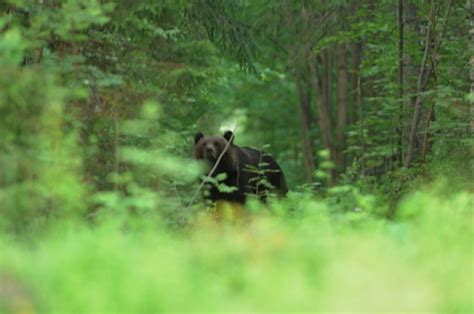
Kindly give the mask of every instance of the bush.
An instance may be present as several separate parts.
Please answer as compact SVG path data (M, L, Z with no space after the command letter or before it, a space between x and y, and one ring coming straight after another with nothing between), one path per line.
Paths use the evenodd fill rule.
M48 313L84 312L231 311L385 311L468 312L473 310L471 273L472 269L472 194L460 192L442 200L436 189L413 194L400 206L396 221L389 222L363 212L333 215L327 205L308 196L291 197L283 202L273 201L269 209L278 212L278 206L299 208L300 216L289 220L287 215L276 215L263 211L251 215L243 221L231 224L217 223L204 214L185 230L177 233L142 219L127 219L125 224L117 219L108 219L96 227L79 226L57 229L34 243L20 245L4 237L0 242L1 285L5 287L0 298L4 308L14 311L24 307ZM16 287L14 298L6 294Z

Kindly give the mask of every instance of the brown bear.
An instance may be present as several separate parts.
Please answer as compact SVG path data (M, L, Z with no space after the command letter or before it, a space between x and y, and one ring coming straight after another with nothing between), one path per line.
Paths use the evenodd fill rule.
M213 202L223 200L231 202L244 203L248 194L255 194L264 202L269 191L281 195L285 195L288 190L284 173L278 164L271 156L264 152L253 148L236 146L233 142L234 135L231 131L227 131L223 136L205 136L200 132L195 135L195 157L199 160L205 160L211 170L229 142L229 145L212 175L213 178L226 177L221 182L228 188L221 188L215 184L206 184L209 191L207 198Z

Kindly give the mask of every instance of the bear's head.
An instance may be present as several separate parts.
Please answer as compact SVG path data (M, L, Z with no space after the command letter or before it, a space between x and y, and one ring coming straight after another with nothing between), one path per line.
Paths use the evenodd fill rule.
M197 133L194 138L195 146L195 155L196 159L201 160L205 160L212 164L216 164L215 163L226 147L229 142L229 144L221 160L223 164L233 163L233 140L234 134L230 131L226 131L223 136L205 136L200 132Z

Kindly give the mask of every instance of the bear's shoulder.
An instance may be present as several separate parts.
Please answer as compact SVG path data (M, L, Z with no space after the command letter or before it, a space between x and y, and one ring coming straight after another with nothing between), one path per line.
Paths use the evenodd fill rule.
M253 158L258 157L261 155L262 151L256 148L252 147L240 147L236 145L233 146L234 151L239 153L243 156L247 157L248 158Z

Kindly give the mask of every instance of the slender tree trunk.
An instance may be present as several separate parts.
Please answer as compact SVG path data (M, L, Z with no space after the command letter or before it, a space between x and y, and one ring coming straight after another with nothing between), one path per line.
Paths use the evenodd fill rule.
M39 47L35 49L34 58L34 64L40 64L40 63L42 59L43 51L43 47ZM41 13L42 10L44 5L44 0L38 0L38 13Z
M318 110L319 125L323 143L325 148L329 150L332 154L333 150L332 134L331 133L332 129L330 115L327 109L327 107L324 101L322 88L318 75L315 63L315 60L310 60L309 65L312 80L311 80L316 98L317 112ZM328 179L328 185L332 185L333 181L332 174Z
M403 164L403 129L402 125L403 123L404 83L404 76L403 78L404 70L404 23L403 4L404 0L398 0L398 25L399 31L398 54L398 60L399 64L398 69L399 98L400 103L399 110L399 115L397 131L397 160L400 166Z
M347 105L347 109L348 113L347 118L347 123L350 125L354 124L356 119L356 112L355 112L357 101L357 88L360 64L361 64L362 48L362 40L358 40L352 44L351 50L352 54L351 59L350 79L351 83L350 90L350 101ZM350 13L353 17L357 14L359 6L359 0L353 0L351 3Z
M350 91L350 99L347 104L347 124L351 125L354 124L356 115L355 111L357 100L357 83L359 72L359 67L361 62L362 44L362 40L357 40L352 44L350 49L351 53L350 77L351 82ZM359 0L352 0L350 3L350 15L354 18L357 14L358 9L359 11ZM357 24L358 19L353 21Z
M404 161L404 167L408 168L410 165L413 158L414 153L414 149L417 131L421 110L422 95L421 94L425 80L426 71L428 56L430 49L432 41L432 36L434 31L433 24L435 19L436 9L436 1L432 0L431 4L429 21L425 39L425 44L424 53L419 73L418 80L416 95L414 99L414 111L411 126L408 142L407 153L406 157Z
M344 171L344 166L345 132L346 127L347 123L347 80L346 57L346 43L342 43L338 45L338 99L337 125L337 143L336 164L338 172L340 173Z
M429 144L429 131L430 123L434 118L435 99L433 99L429 110L426 119L425 127L425 131L423 139L422 152L422 156L421 161L424 162L425 160L427 151L430 149Z
M324 104L327 110L330 114L331 110L331 78L332 80L331 73L331 69L332 61L330 47L327 47L322 53L322 71L323 75L322 79L323 95L322 93Z
M443 19L443 23L439 32L439 34L433 34L435 44L434 51L431 62L432 67L431 72L434 79L434 87L437 91L437 65L439 61L440 57L440 52L443 35L445 31L453 2L453 0L449 0L447 4L445 13ZM435 104L437 103L434 96L430 108L426 117L425 130L422 147L422 162L424 162L428 151L431 147L429 139L429 129L431 121L434 121L435 117Z
M117 176L119 176L120 172L120 116L118 108L118 101L115 101L114 108L114 171ZM114 190L117 190L118 186L117 181L116 179L114 182Z
M293 13L291 9L291 1L286 2L288 16L286 21L288 29L289 29L293 39L289 47L289 63L293 68L295 76L295 81L298 98L298 109L300 120L301 134L303 154L303 158L305 169L305 178L308 182L312 181L315 168L313 149L309 131L311 121L310 98L305 88L304 77L304 73L299 65L299 56L303 45L296 38L296 33L294 30L295 26Z
M358 41L353 44L352 50L351 83L351 106L348 110L348 124L351 125L355 123L357 113L356 109L358 101L358 95L357 97L358 89L357 91L358 86L358 82L360 73L360 68L362 57L362 41Z
M420 35L420 23L418 15L418 7L414 1L410 1L404 0L403 14L404 16L403 24L404 42L404 47L418 46L418 39ZM416 64L416 60L409 51L404 51L403 81L404 95L413 95L416 91L416 79L419 74L419 65ZM409 115L411 108L411 99L405 97L402 104L402 110L401 114L402 118L401 126L402 130L402 159L404 163L406 153L405 149L408 145L408 139L410 130Z
M474 101L472 97L474 94L474 55L472 55L470 59L470 84L471 82L470 89L471 96L470 107L470 125L471 135L474 135ZM474 45L474 1L470 0L470 35L471 47L473 47ZM472 150L474 153L474 148Z
M363 97L362 93L361 78L359 74L358 78L357 89L357 94L359 109L359 121L360 127L359 132L359 136L361 151L360 161L361 173L360 173L362 178L366 175L365 162L365 148L364 127L363 105Z
M296 77L295 81L299 100L298 105L298 109L300 117L301 133L302 142L303 150L303 157L305 169L305 177L307 182L311 182L312 180L315 167L312 143L309 134L310 118L307 111L310 106L309 99L304 89L304 85L302 81L301 77Z
M311 87L309 83L308 85L308 73L304 73L301 77L299 84L301 84L301 90L303 98L303 99L304 100L299 102L303 105L304 113L306 117L307 125L308 129L311 129L311 127L313 123L313 113L311 107Z
M332 135L332 108L332 69L333 61L332 63L333 48L331 45L323 50L322 55L322 70L323 102L327 116L327 118L331 126L328 132L327 136L331 136L331 145L326 147L330 153L330 160L336 164L336 148L334 145ZM335 169L329 170L328 186L332 186L334 183L336 174Z
M314 91L316 96L317 102L317 108L319 119L319 125L321 130L323 145L324 143L325 148L332 150L333 147L331 131L332 129L330 115L324 102L325 99L323 97L318 75L315 64L312 62L309 64L312 76L312 83Z

